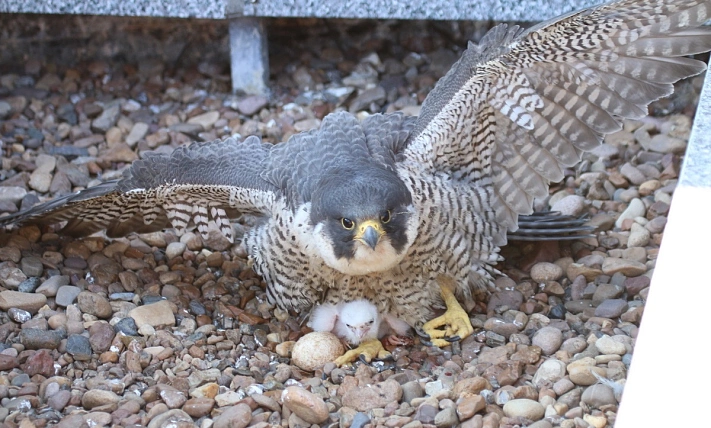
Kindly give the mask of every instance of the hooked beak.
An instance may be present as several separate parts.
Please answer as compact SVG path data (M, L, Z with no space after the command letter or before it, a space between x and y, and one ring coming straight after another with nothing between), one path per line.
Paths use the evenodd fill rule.
M355 235L355 239L364 243L374 250L379 241L381 237L385 233L380 224L373 220L369 220L362 222L359 226L359 232Z

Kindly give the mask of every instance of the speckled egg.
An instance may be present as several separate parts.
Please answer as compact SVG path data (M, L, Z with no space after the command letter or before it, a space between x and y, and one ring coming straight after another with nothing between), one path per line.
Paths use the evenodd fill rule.
M303 370L312 371L323 366L325 364L333 361L344 354L345 350L340 340L333 334L329 332L313 332L305 335L296 342L292 350L292 362Z

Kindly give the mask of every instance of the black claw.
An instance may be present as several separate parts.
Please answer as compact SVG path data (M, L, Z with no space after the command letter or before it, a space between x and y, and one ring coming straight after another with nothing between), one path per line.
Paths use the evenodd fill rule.
M418 327L418 328L415 329L416 334L422 339L428 340L431 339L430 335L425 332L425 331Z
M369 364L370 362L366 360L366 356L364 354L360 354L359 356L359 360L363 363L365 364Z
M420 341L423 345L428 346L434 346L433 342L432 342L429 340L422 338L421 337Z
M455 335L455 336L443 338L447 341L451 343L452 342L456 342L462 339L460 337L459 335Z

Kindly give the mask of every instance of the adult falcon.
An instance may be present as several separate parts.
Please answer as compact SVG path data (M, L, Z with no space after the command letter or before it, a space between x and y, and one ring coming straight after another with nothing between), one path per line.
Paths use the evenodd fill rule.
M232 240L230 219L246 213L260 216L262 220L245 234L242 244L267 284L268 299L283 309L306 311L315 304L368 299L382 311L423 329L439 347L451 336L465 337L473 332L468 316L456 300L469 294L473 286L490 282L508 231L516 230L519 215L531 213L533 198L547 196L549 183L563 179L563 168L577 164L582 153L599 145L604 135L620 130L622 118L643 118L650 102L672 93L674 81L703 72L705 64L684 56L711 50L711 31L700 27L711 14L711 1L685 0L623 0L576 12L526 30L502 24L494 28L476 45L471 45L426 98L419 117L413 118L396 113L370 116L361 122L345 111L327 115L319 129L296 135L281 144L265 144L255 135L240 142L232 138L178 148L171 154L149 154L126 170L123 178L45 203L2 220L3 224L26 222L45 224L66 222L63 232L80 237L104 229L110 237L155 231L172 226L179 234L192 224L205 235L211 222ZM357 352L364 352L368 359L378 354L381 344L377 340L364 342ZM442 316L431 320L433 307L445 303L448 309Z

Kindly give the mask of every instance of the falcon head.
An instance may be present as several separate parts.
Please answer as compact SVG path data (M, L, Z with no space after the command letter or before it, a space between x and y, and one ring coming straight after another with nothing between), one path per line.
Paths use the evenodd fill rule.
M358 167L340 168L324 174L312 194L310 217L317 249L324 260L330 267L349 275L362 275L391 269L401 261L415 238L418 219L409 190L395 172L378 166L368 164Z

